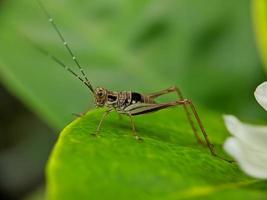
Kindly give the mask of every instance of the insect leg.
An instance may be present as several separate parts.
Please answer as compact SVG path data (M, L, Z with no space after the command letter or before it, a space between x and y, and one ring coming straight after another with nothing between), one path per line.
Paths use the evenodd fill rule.
M186 104L184 104L183 107L187 116L187 118L190 124L194 134L199 144L203 144L201 139L200 138L200 137L197 132L197 130L194 123L190 113L188 109ZM180 100L184 100L184 98L180 90L176 87L172 87L172 88L177 94Z
M82 113L72 113L72 115L78 118L80 118L84 116L86 114Z
M167 108L173 106L179 105L183 105L185 101L183 100L179 100L181 101L176 101L167 103L163 103L157 104L155 103L151 104L139 103L126 107L127 113L131 114L132 116L137 115L145 114L153 112Z
M171 87L161 91L153 93L147 95L148 98L150 98L154 99L162 95L164 95L172 92L176 92L179 98L179 100L184 100L184 98L181 92L177 87L173 86L174 87ZM200 137L197 132L197 130L193 121L190 113L188 109L186 104L183 104L183 107L185 111L186 115L192 129L197 141L199 144L203 144L203 143Z
M190 107L196 119L204 137L207 145L212 155L217 157L228 162L233 162L222 157L217 154L214 146L210 141L208 136L206 132L198 114L192 101L185 99L181 100L167 103L155 104L142 104L130 106L128 108L128 112L132 115L137 115L144 114L157 111L163 109L174 106L181 105L190 105Z
M175 87L171 87L160 91L148 94L146 96L151 99L154 99L160 96L170 93L175 91L174 88Z
M228 160L218 155L216 151L215 147L210 141L202 122L194 105L192 102L193 101L187 100L185 103L190 105L190 107L198 123L199 127L200 128L203 135L205 139L207 145L212 155L217 157L221 159L231 163L235 161L229 160Z
M110 110L108 110L103 113L105 114L103 114L101 119L98 125L96 132L90 135L97 136L98 136L101 128L102 123L105 118L110 112Z
M142 141L142 138L139 136L138 135L136 131L135 125L133 119L133 115L132 117L131 113L127 113L131 121L132 129L133 136L134 136L137 141Z

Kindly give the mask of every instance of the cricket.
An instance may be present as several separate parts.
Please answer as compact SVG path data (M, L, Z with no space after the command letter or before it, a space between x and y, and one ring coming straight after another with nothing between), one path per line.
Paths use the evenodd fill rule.
M173 86L163 90L147 94L143 94L138 92L128 91L111 91L103 87L93 87L87 76L75 55L63 36L61 32L41 0L37 0L40 7L42 9L48 20L59 37L81 74L79 75L70 68L65 65L61 60L54 56L44 49L35 43L31 41L31 42L40 52L49 57L83 83L89 90L92 94L94 98L96 108L102 107L106 107L108 109L104 112L96 129L95 133L90 134L97 137L100 133L100 131L103 122L110 112L114 111L120 114L128 116L130 118L133 136L137 141L142 141L142 138L137 133L134 121L134 116L146 114L155 112L164 109L171 107L178 106L182 106L185 112L185 114L194 134L197 141L200 145L207 146L211 154L212 155L221 159L228 162L233 162L218 155L216 151L215 147L211 142L200 118L195 106L191 100L184 97L181 91L178 87ZM161 96L174 92L177 96L177 100L169 102L163 103L157 103L156 99ZM204 138L205 143L203 142L198 133L198 128L200 129L202 134ZM197 123L197 127L194 121L194 119Z

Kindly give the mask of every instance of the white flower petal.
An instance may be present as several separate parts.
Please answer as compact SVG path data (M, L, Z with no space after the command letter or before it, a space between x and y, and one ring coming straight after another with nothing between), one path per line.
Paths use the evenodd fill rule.
M256 99L261 106L267 111L267 81L263 83L257 87L254 93Z
M261 179L267 179L267 148L265 152L259 152L254 150L256 149L251 148L236 138L232 137L228 138L224 145L224 147L225 151L231 155L238 163L240 167L244 172L253 177Z
M246 124L239 121L235 116L229 115L225 115L224 118L225 123L228 130L232 135L240 141L248 146L252 147L258 151L263 151L267 153L267 127L263 126Z
M231 115L226 115L228 116L224 116L225 123L228 130L233 136L226 141L224 145L224 148L226 151L228 153L236 159L241 169L249 175L254 177L263 179L267 179L267 127L261 126L257 126L241 123L236 117Z

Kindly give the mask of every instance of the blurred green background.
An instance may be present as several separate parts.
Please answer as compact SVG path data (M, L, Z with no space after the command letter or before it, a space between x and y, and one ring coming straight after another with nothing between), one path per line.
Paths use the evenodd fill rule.
M266 121L266 115L254 99L253 94L255 87L266 79L256 42L261 43L261 27L255 25L255 21L259 20L258 13L252 10L252 2L248 0L227 1L223 0L168 0L164 1L154 0L60 0L56 1L46 0L45 4L84 68L94 86L104 86L112 90L132 90L148 93L174 85L179 86L187 98L191 98L198 104L220 113L230 113L250 121ZM74 118L71 113L79 113L93 108L93 99L87 88L52 61L38 52L28 43L20 33L22 32L76 70L75 65L36 2L31 0L0 0L0 151L0 194L7 199L20 199L27 196L44 184L44 166L59 131ZM264 18L260 25L264 26Z

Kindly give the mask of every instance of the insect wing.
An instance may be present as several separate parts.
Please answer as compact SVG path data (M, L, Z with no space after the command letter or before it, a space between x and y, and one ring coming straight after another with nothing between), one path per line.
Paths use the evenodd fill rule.
M135 103L137 104L133 104L125 108L124 111L131 114L132 115L137 115L144 114L152 112L154 112L161 109L165 107L169 107L171 105L161 104L153 104L139 103Z

